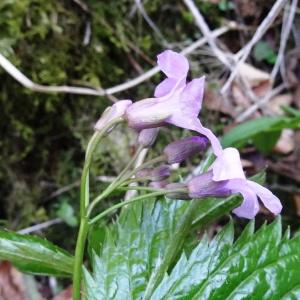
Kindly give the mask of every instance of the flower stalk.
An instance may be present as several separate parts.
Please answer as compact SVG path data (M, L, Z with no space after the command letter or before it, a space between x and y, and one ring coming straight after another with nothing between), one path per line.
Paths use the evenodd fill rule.
M103 137L111 126L116 125L124 120L121 118L116 118L106 124L101 131L96 131L90 140L88 144L85 157L85 161L82 173L80 187L80 224L79 231L76 244L73 274L73 300L80 300L81 298L80 291L81 287L82 267L85 245L88 230L87 213L86 209L89 204L89 173L90 167L92 160L93 154L96 148Z

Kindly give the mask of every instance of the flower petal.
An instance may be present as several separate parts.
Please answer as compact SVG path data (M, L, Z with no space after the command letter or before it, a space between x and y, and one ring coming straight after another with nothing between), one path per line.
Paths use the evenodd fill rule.
M280 213L282 209L282 205L279 199L270 191L266 188L253 181L247 180L247 183L250 187L257 195L261 200L266 208L274 214L276 215Z
M216 197L223 197L228 196L231 194L231 190L227 187L227 181L220 182L216 182L212 180L213 173L210 171L202 174L191 179L188 183L188 192L190 197L193 198Z
M213 179L214 181L218 181L234 179L244 179L246 178L243 170L240 158L239 151L235 148L227 148L222 151L222 152L211 166L210 169L212 169L214 174Z
M234 180L230 180L226 186L231 189L232 193L240 193L243 197L243 202L240 206L233 210L233 211L237 216L249 219L253 219L255 217L259 210L259 206L257 196L247 184L247 181L242 179L236 179Z
M155 90L154 95L156 97L162 97L166 95L171 92L174 86L176 85L177 81L176 79L171 78L167 78L162 81L162 82L158 84Z
M126 111L125 116L128 122L129 127L137 130L141 130L143 129L159 127L165 124L165 121L172 115L172 111L170 105L166 105L165 103L158 100L160 98L150 98L144 99L136 102L129 106Z
M198 131L197 132L205 136L209 139L210 142L214 153L217 157L221 155L222 155L223 150L219 140L218 139L211 130L207 128L202 125L199 119L198 119L193 122L193 126L187 129Z
M168 120L167 122L184 128L191 129L183 126L191 126L194 120L198 117L200 110L202 102L204 89L204 83L205 77L201 77L193 80L186 85L182 90L181 85L176 87L176 89L173 89L173 93L169 95L169 103L173 108L173 112L172 116ZM186 124L189 123L190 125Z
M171 50L166 50L157 56L157 63L162 72L164 72L167 77L172 78L179 79L187 76L188 71L189 69L189 65L188 61L184 55L175 52Z

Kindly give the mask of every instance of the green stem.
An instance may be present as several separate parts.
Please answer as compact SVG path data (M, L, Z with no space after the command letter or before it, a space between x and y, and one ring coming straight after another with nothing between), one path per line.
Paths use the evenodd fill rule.
M165 254L159 266L155 271L148 284L144 295L143 300L149 300L152 295L154 290L161 281L168 270L171 264L177 256L183 245L185 238L189 231L194 218L194 214L199 210L199 206L201 206L202 202L198 200L193 200L185 212L180 221L175 233L172 237L170 242L165 250ZM205 162L203 163L202 167L202 171L206 171L212 162L213 158L213 155L209 155Z
M137 168L126 174L126 173L132 165L135 160L137 156L137 155L133 157L133 158L128 164L122 172L121 171L122 176L118 176L116 180L109 185L104 191L93 200L88 208L88 210L87 215L90 216L92 211L97 204L105 198L114 190L125 183L128 180L138 171L144 168L154 164L165 160L165 156L160 156L148 161Z
M118 187L117 190L123 191L134 190L141 191L156 192L160 191L161 192L166 190L164 189L157 189L149 187L139 186L131 186L125 187L121 186L123 187Z
M89 225L91 225L98 221L102 218L115 210L119 208L135 202L148 198L153 197L155 197L167 194L169 192L167 191L158 191L156 192L150 193L133 198L127 201L124 201L112 206L95 217L89 221Z
M114 125L123 121L121 117L110 122L100 131L95 131L95 132L89 142L86 151L85 161L82 173L80 187L80 224L78 236L76 245L74 262L73 277L73 300L80 300L81 298L80 292L81 286L82 267L86 237L87 237L88 225L86 213L86 209L89 204L89 171L92 160L93 154L96 148L100 141L109 129Z
M81 285L82 265L83 259L85 246L85 242L87 237L88 229L88 223L86 218L81 218L80 226L78 235L77 240L75 252L75 261L73 273L73 300L79 300L81 299L80 290Z
M128 174L127 175L125 180L129 179L139 171L145 168L153 165L154 164L165 161L166 159L165 155L161 155L144 163L137 168L133 170Z
M142 147L139 147L135 154L123 170L111 184L98 196L93 200L88 208L87 213L87 214L89 217L91 213L95 206L102 200L106 197L113 191L115 190L118 185L119 187L119 181L123 179L127 172L134 163L139 155L143 149Z

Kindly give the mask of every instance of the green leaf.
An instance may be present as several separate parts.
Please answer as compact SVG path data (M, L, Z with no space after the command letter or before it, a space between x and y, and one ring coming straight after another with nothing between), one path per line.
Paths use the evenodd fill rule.
M278 217L272 224L263 226L254 234L254 220L249 223L239 237L234 243L233 224L231 220L210 242L206 233L189 255L182 251L177 260L151 295L150 300L187 299L271 299L296 299L300 293L300 234L291 239L288 232L282 237L281 221ZM149 209L143 205L134 208L134 212L127 211L123 216L122 224L118 223L118 233L114 232L108 233L102 253L94 254L93 267L93 276L85 269L86 290L89 300L112 299L142 299L145 290L151 276L160 262L160 258L163 253L162 249L157 252L156 243L162 247L166 245L168 240L166 236L168 230L158 230L158 228L174 228L174 223L157 213L163 206L167 211L169 205L176 205L175 201L166 206L158 202L151 206L151 218L144 223L145 211ZM145 234L142 238L135 224L139 224ZM160 235L153 234L157 229L160 233L164 232L162 240ZM173 206L171 211L177 210ZM129 233L129 228L134 231ZM145 226L150 226L146 230Z
M13 232L4 231L0 231L0 258L11 262L22 271L29 273L56 276L69 276L72 274L73 266L73 257L65 251L46 240L35 236L18 234Z
M280 136L281 132L281 130L277 131L272 131L265 133L260 133L256 135L252 138L253 140L253 142L257 149L261 151L264 154L268 154L274 147Z
M191 203L190 201L170 200L164 199L155 202L152 198L142 202L138 202L127 207L122 211L115 225L108 230L105 235L105 240L100 251L93 256L93 274L92 276L85 270L85 280L87 287L88 299L140 299L143 295L151 276L165 254L165 250L174 234L183 215ZM198 213L197 212L193 224L194 229L206 225L211 221L230 210L239 204L241 200L235 196L235 200L221 199L212 199L212 198L201 200ZM177 245L180 254L181 245ZM192 237L196 240L196 234Z
M65 200L63 200L59 205L57 212L57 216L66 222L69 226L74 227L78 225L78 221L74 213L74 208Z
M275 52L268 42L262 41L256 44L254 48L254 56L257 61L261 61L264 60L270 64L274 64L276 61L277 57Z
M266 137L275 132L279 133L278 132L285 128L300 128L300 116L293 117L262 117L258 119L251 120L242 124L238 125L228 132L224 136L222 140L222 145L225 147L235 147L239 148L249 142L254 138L261 134L262 134Z
M292 295L298 295L300 282L300 250L300 237L281 239L281 223L279 218L270 225L261 227L259 231L253 234L254 222L250 222L240 237L235 243L231 243L231 233L227 225L209 244L206 238L202 239L183 265L182 261L184 253L171 272L163 280L152 295L151 300L159 299L253 299L292 299ZM214 244L218 244L219 250L215 251Z

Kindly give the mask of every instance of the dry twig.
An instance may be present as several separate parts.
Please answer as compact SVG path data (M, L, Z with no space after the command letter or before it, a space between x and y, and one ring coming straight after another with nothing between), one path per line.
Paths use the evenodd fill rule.
M292 27L298 3L298 0L293 0L291 6L287 7L284 16L284 22L282 23L282 27L280 44L276 62L271 73L271 77L272 81L274 81L277 74L282 65L282 61L284 57L284 54L286 46ZM285 80L285 71L281 69L282 75L282 79Z
M218 47L216 43L215 38L208 26L204 18L198 9L193 1L194 0L183 0L186 5L189 9L193 16L194 16L196 23L202 32L212 50L215 55L227 68L231 70L232 68L232 64L229 59L229 57L225 55L223 51Z
M133 79L126 82L107 89L97 88L91 88L68 86L47 86L38 84L33 82L20 71L6 58L0 54L0 64L5 70L8 73L23 86L33 91L45 93L65 93L86 95L97 96L105 96L114 94L134 87L150 78L160 71L158 67L154 67L143 74ZM182 50L181 53L186 54L192 53L196 49L202 46L207 42L207 38L203 37ZM217 37L222 35L229 31L230 29L234 29L234 26L224 26L212 32L213 37Z
M267 93L267 95L261 100L255 103L250 107L238 116L236 119L237 122L242 122L246 120L247 119L260 108L266 104L267 104L268 101L283 91L286 87L286 85L284 84L282 84Z
M267 30L271 25L282 9L284 5L287 0L277 0L266 17L259 26L256 31L252 38L247 44L247 45L240 50L234 57L238 60L233 71L232 70L231 74L222 88L221 91L222 94L225 94L229 88L232 82L238 74L238 68L240 64L245 62L252 50L252 49L265 33Z
M27 234L38 231L45 229L53 225L55 225L63 222L63 220L59 218L55 218L57 219L50 220L39 224L34 225L24 229L19 230L18 233L23 234Z

